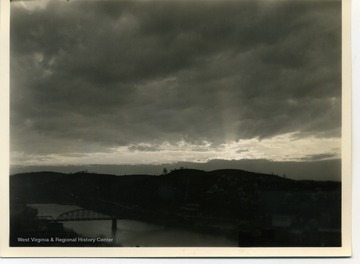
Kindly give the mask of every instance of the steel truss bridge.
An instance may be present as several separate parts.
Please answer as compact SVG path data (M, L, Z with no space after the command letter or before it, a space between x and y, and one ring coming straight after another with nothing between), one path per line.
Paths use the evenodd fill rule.
M85 221L104 220L111 220L112 222L112 229L114 232L117 228L117 219L118 217L107 215L90 210L84 209L75 209L77 210L72 210L64 213L60 215L56 218L56 221L60 222L73 221Z

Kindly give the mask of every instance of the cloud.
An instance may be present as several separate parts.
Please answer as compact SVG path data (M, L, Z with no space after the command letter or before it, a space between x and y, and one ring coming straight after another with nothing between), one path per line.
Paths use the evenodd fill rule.
M160 142L151 144L147 143L142 143L125 146L104 148L104 146L88 145L83 142L72 142L59 148L57 153L48 154L46 144L40 140L36 152L13 152L12 159L12 165L33 165L35 164L43 166L47 165L76 164L122 164L143 165L184 162L196 162L204 164L212 160L220 160L224 161L239 160L263 160L275 162L291 162L316 161L341 158L340 154L341 150L341 141L337 138L300 138L295 134L288 134L264 139L243 139L238 141L216 146L209 142L203 141L202 143L190 144L184 140L173 143L169 142Z
M140 144L138 145L132 145L127 148L131 151L151 152L155 152L160 151L160 148L159 147L146 144Z
M337 154L333 153L320 153L322 154L318 154L310 155L306 157L302 158L302 160L307 161L314 161L325 160L337 158Z
M89 153L113 148L130 146L129 150L151 150L138 145L144 143L152 146L166 142L173 144L183 140L189 144L200 145L205 141L210 142L214 148L229 143L247 139L266 139L290 133L311 137L331 138L340 137L341 115L341 1L298 1L294 2L276 1L154 1L49 1L40 8L33 8L31 16L23 7L13 3L11 13L11 143L13 151L37 154Z

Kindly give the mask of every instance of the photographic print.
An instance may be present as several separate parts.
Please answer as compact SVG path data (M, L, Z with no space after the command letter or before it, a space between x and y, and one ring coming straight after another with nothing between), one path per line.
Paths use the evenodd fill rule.
M349 141L348 124L344 125L344 116L351 116L344 100L344 88L343 19L344 1L336 0L196 0L44 1L12 1L10 5L10 129L9 230L8 245L11 250L40 250L39 255L50 250L66 250L74 247L91 252L94 247L123 256L199 256L247 256L299 256L308 249L319 250L304 255L349 255L349 207L350 149L344 149L344 143ZM84 256L94 256L84 251L79 251Z

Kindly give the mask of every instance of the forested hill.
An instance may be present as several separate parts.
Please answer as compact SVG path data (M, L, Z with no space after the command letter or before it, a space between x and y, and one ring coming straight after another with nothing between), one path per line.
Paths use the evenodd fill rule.
M305 181L293 180L278 176L231 169L210 171L211 172L189 169L180 169L161 175L133 175L121 176L91 173L85 171L69 174L50 172L37 172L12 175L10 179L10 210L12 227L16 227L17 221L35 221L31 218L23 219L26 208L36 203L59 204L70 204L112 216L117 219L131 219L184 228L233 236L239 234L239 245L246 246L339 246L341 242L341 182Z
M140 175L134 175L120 176L82 172L67 174L52 172L36 172L11 175L10 180L10 194L12 203L59 203L74 204L85 207L92 207L97 205L110 206L122 205L128 208L142 208L155 211L180 211L189 204L198 208L197 213L235 218L242 217L244 209L249 214L263 210L279 213L293 211L308 213L312 211L333 206L340 207L340 199L341 183L334 182L299 181L273 175L256 173L240 170L217 170L208 172L199 170L185 169L180 169L160 176Z

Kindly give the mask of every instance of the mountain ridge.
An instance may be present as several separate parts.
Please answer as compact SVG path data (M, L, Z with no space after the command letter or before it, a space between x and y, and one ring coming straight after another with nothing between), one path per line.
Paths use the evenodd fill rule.
M290 179L276 175L257 173L242 170L232 169L206 171L187 169L177 169L161 175L118 175L90 173L86 171L71 173L39 172L17 174L10 177L10 212L16 212L16 208L20 205L26 206L39 203L75 205L90 210L116 217L158 223L158 224L209 231L214 230L219 233L230 232L232 235L240 230L256 234L260 230L271 230L276 233L276 245L285 245L290 244L295 235L291 233L300 231L304 234L315 225L317 229L335 230L325 234L313 231L319 238L311 242L306 242L306 237L301 237L304 245L314 246L319 244L336 245L340 244L341 216L341 182L327 181L308 181ZM242 241L247 245L253 243ZM264 243L262 238L259 243Z

